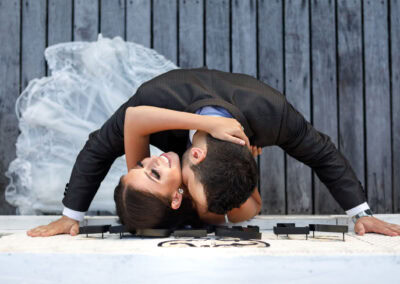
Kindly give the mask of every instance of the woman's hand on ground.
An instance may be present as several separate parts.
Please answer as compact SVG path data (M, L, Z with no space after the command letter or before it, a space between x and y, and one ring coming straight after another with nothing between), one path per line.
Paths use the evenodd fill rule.
M66 217L67 216L62 216L61 218L49 224L44 226L40 226L27 231L27 235L33 237L46 237L61 234L69 234L72 236L76 236L79 232L79 222L73 219Z
M235 119L231 118L219 117L214 117L210 116L206 118L210 119L209 124L208 122L209 127L207 131L209 134L215 138L226 141L242 145L246 145L250 150L250 145L248 137L247 137L241 124Z

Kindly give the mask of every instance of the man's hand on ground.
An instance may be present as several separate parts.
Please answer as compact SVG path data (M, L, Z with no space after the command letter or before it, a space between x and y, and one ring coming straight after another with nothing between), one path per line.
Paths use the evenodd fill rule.
M33 237L46 237L61 234L69 234L73 236L77 235L79 232L79 222L65 216L62 216L61 218L49 224L44 226L40 226L27 231L27 235Z
M355 225L354 230L357 234L362 236L366 233L376 233L385 235L390 236L400 236L400 225L393 224L385 222L374 217L362 217L357 220Z

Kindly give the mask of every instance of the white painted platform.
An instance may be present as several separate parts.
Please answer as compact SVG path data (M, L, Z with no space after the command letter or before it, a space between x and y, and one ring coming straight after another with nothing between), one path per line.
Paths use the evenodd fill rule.
M400 237L389 237L373 234L358 236L351 232L347 234L345 243L341 239L341 234L324 233L320 232L316 233L316 237L305 240L305 236L276 237L270 229L278 222L292 222L301 227L310 223L335 224L346 224L349 219L345 216L260 216L242 225L253 224L261 227L263 234L263 242L269 243L271 247L262 247L262 242L242 241L238 243L249 245L243 247L211 247L218 244L230 242L217 240L213 237L198 240L180 239L181 246L188 242L197 246L206 245L210 247L158 247L158 243L176 239L172 238L162 239L120 238L115 235L106 234L103 240L99 234L88 237L81 235L74 237L63 235L46 238L31 238L26 235L26 230L59 218L58 216L0 216L0 283L165 283L353 283L400 282ZM84 221L87 225L115 223L116 217L89 217ZM400 224L400 215L377 215L377 217L390 222ZM348 229L354 229L351 223Z

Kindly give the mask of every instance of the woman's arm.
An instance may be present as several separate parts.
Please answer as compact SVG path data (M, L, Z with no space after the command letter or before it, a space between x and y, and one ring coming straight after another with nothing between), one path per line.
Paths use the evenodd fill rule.
M261 199L260 195L256 187L252 194L247 200L247 201L238 208L233 209L226 214L230 222L235 223L242 222L250 219L259 214L262 206ZM213 224L217 225L220 224L225 223L225 216L223 215L208 212L204 213L200 213L200 219L209 224Z
M140 106L136 107L128 107L126 111L124 129L124 141L125 151L128 169L134 167L136 163L144 158L149 156L149 134L167 130L180 129L184 130L195 129L207 132L216 138L243 145L248 143L248 139L244 133L239 122L235 119L229 118L205 116L190 113L171 110L167 109L148 106Z

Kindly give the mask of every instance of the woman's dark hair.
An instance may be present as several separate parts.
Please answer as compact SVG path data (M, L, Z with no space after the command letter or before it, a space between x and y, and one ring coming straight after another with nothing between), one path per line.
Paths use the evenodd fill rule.
M182 227L185 225L200 226L201 223L195 209L193 208L191 199L184 197L180 206L179 209L172 209L170 205L171 201L162 196L154 195L148 192L136 189L131 186L124 183L121 178L119 183L114 192L114 198L116 205L116 211L122 225L123 224L128 231L134 233L135 229L158 228L163 228L172 229Z
M190 165L196 177L201 183L204 189L208 206L208 211L218 214L224 214L234 208L238 208L242 204L248 199L255 188L258 180L258 172L257 165L254 158L247 147L229 142L216 139L209 135L206 136L207 147L207 154L204 160L200 163L196 165Z

